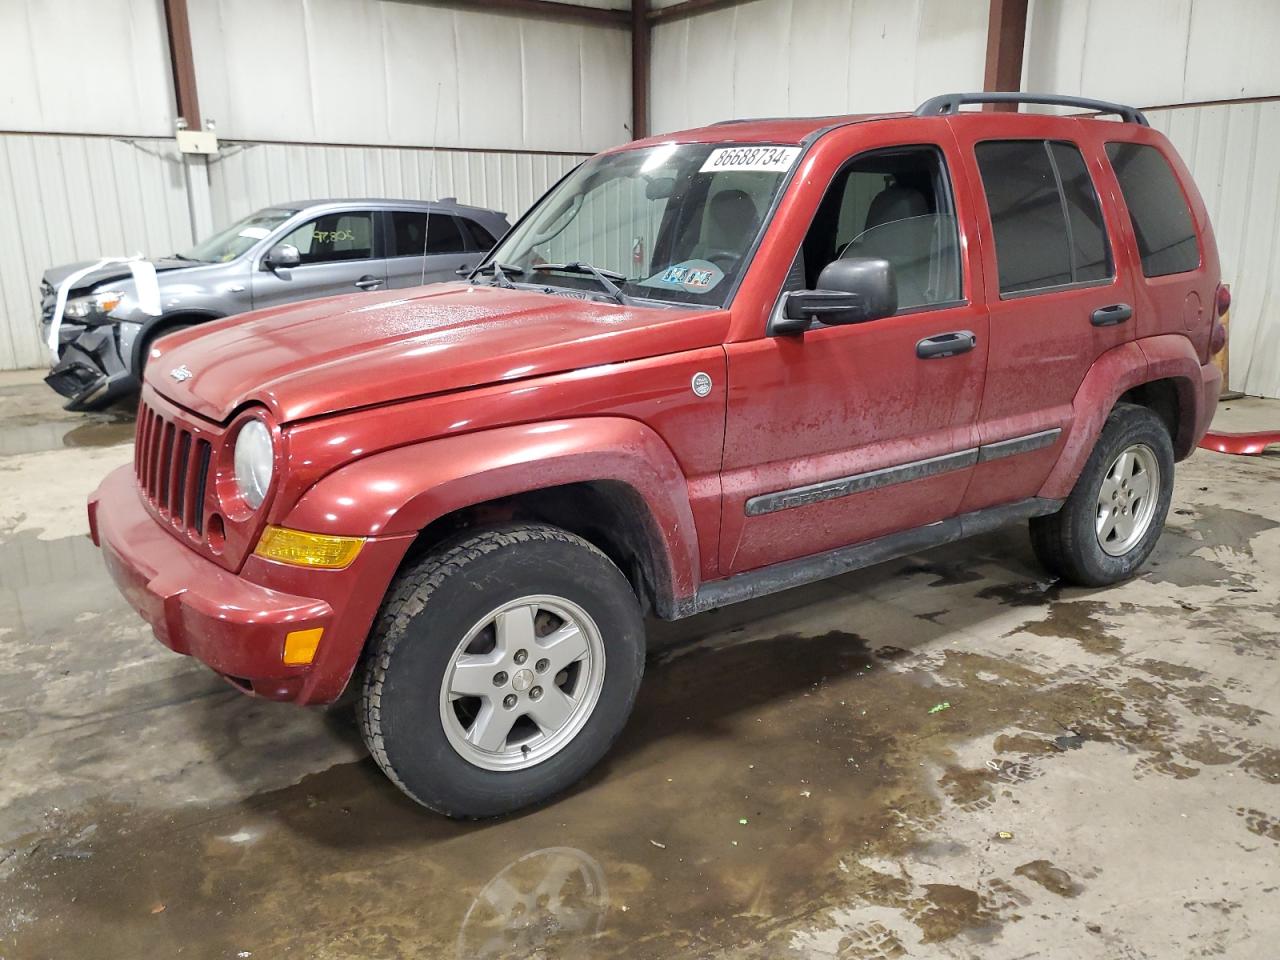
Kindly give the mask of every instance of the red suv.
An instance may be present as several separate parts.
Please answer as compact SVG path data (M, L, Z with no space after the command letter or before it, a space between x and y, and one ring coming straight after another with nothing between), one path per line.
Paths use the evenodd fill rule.
M366 744L389 777L417 802L452 816L495 816L550 796L587 773L625 725L645 661L644 614L674 619L826 577L1020 520L1029 520L1035 551L1050 572L1072 583L1100 586L1129 578L1153 549L1169 507L1175 461L1190 455L1211 419L1221 379L1209 356L1224 345L1218 257L1202 199L1170 143L1129 106L1048 96L972 94L935 97L912 114L736 121L629 144L589 159L552 188L466 281L279 306L162 339L148 361L133 464L108 476L88 504L92 531L116 582L169 648L197 657L246 693L307 704L335 701L355 674ZM1097 116L960 111L961 104L999 100L1065 103Z

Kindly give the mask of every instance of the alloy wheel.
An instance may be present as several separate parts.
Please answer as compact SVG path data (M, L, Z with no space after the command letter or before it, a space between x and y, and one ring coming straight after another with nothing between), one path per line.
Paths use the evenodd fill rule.
M450 745L468 762L480 768L499 771L522 770L548 759L572 741L591 716L603 685L605 666L604 644L595 621L578 605L562 597L529 596L508 602L486 615L469 630L455 651L443 680L440 696L441 719Z
M1141 541L1150 527L1156 510L1160 487L1160 466L1154 451L1147 444L1140 443L1125 447L1113 461L1104 475L1097 498L1096 531L1101 549L1110 556L1123 556Z

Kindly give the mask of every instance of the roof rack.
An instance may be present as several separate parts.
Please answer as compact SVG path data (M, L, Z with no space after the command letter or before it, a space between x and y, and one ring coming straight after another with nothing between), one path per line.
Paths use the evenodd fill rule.
M1145 116L1138 108L1110 102L1064 95L1015 92L975 92L971 93L952 93L936 96L925 101L913 113L917 116L941 116L957 113L962 105L996 103L1025 103L1075 107L1102 114L1115 114L1124 121L1144 126L1150 126Z

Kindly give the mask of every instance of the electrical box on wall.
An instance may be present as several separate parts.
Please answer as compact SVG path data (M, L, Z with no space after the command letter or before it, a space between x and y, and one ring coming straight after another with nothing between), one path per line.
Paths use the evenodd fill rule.
M185 129L176 131L177 144L180 151L185 154L193 154L214 155L218 154L218 142L216 134L210 130L193 130Z

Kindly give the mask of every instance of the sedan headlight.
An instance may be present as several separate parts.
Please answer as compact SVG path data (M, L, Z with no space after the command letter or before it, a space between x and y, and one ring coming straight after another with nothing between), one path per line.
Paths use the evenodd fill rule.
M263 421L253 418L245 421L237 435L234 450L234 476L240 495L250 507L256 510L263 503L272 479L274 459L273 443L270 431Z
M77 320L84 320L108 315L124 298L123 293L118 291L99 291L89 295L70 299L65 304L63 316L68 319Z

